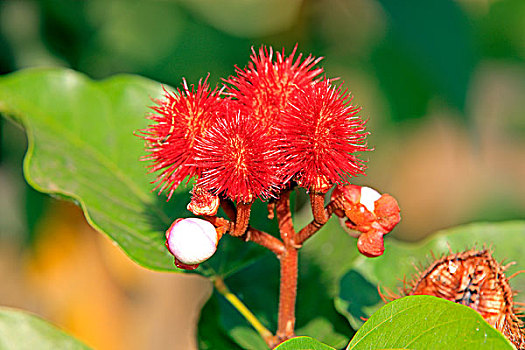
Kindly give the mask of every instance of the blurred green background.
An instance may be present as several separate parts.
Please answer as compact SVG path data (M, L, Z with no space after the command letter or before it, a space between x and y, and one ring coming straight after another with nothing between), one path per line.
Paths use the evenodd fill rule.
M437 230L466 222L525 219L525 0L438 0L416 1L373 0L275 0L83 1L0 1L0 74L28 67L57 66L72 68L98 80L119 73L139 74L176 87L184 76L191 83L208 74L213 84L234 73L234 65L245 66L252 48L264 44L289 53L297 42L299 52L326 57L322 62L328 77L339 77L354 95L354 103L363 107L361 115L369 120L370 144L376 150L365 155L369 160L367 176L355 180L396 196L402 209L402 222L391 235L403 240L417 240ZM160 275L147 272L127 261L105 239L93 234L76 208L39 194L26 184L22 175L22 159L27 145L24 132L5 120L0 118L0 279L10 281L0 292L0 304L23 307L49 317L98 349L132 349L166 347L183 350L196 346L192 335L197 309L210 287L198 277ZM182 330L179 338L159 341L169 324ZM165 326L144 325L130 320L146 313L152 322ZM111 301L114 310L92 308L95 301L104 305ZM124 333L137 331L141 339L121 339ZM81 273L97 283L77 282ZM174 305L173 294L182 302Z

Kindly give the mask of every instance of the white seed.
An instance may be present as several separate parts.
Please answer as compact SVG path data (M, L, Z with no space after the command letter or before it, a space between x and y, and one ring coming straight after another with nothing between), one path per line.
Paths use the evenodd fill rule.
M382 195L375 190L371 188L367 187L362 187L361 190L361 194L360 203L364 205L371 213L374 213L375 206L374 202L380 198L381 196Z
M170 252L181 262L185 264L192 265L201 263L211 257L216 252L218 240L217 233L214 226L207 221L196 218L189 218L175 222L170 228L167 233L167 242Z

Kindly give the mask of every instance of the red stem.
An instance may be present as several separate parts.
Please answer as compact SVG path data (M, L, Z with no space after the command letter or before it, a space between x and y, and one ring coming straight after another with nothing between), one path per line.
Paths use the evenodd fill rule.
M339 209L341 209L341 203L339 200L335 200L328 203L326 207L322 207L322 212L320 208L324 203L324 195L322 201L321 201L319 197L313 199L311 194L312 211L314 216L314 220L313 220L297 233L295 241L296 245L300 246L309 238L315 234L328 220L331 215Z
M286 245L294 245L295 231L293 225L292 216L290 208L290 190L284 190L281 195L277 201L276 206L276 213L281 237Z
M314 220L322 226L327 222L329 217L324 207L325 193L317 192L310 192L310 199Z
M248 227L245 237L240 237L245 239L245 241L251 241L260 245L268 249L277 255L279 259L285 252L285 247L282 241L275 237L265 232L255 229L251 227Z
M292 246L287 246L285 254L282 257L280 261L280 292L279 303L278 326L276 335L279 342L289 339L294 336L295 318L295 308L297 292L298 266L298 250Z
M244 235L236 236L246 241L250 241L260 245L270 250L279 257L285 253L285 245L277 238L268 233L256 229L252 227L248 226ZM226 219L214 217L205 218L217 227L217 228L226 231L230 231L234 230L234 224ZM226 214L232 221L236 221L237 215L237 210L231 201L227 200L221 200L221 206Z
M248 227L250 218L251 208L253 202L247 203L239 202L237 205L237 209L235 223L233 230L229 232L233 236L238 237L244 235Z
M286 190L282 192L276 204L276 211L281 237L283 240L285 248L285 253L280 258L280 290L279 303L278 326L276 337L279 343L294 336L295 318L295 309L297 290L298 266L298 251L295 242L295 234L290 207L290 190Z
M236 208L231 201L223 200L220 205L228 216L235 224L220 218L217 223L228 227L231 235L259 244L274 252L280 260L280 286L278 320L278 327L275 337L266 340L269 346L273 348L283 341L294 337L295 319L295 310L297 293L298 273L298 250L304 241L313 235L328 221L329 217L341 207L340 201L334 200L324 207L324 193L314 192L310 194L311 203L314 220L302 229L299 233L295 233L290 206L290 189L282 191L277 201L268 205L269 218L273 216L274 208L277 218L282 242L277 238L267 233L248 226L251 203L239 203Z

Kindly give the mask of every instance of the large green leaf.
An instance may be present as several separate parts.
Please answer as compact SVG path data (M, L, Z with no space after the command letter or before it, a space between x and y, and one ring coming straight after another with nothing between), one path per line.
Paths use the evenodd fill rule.
M0 349L11 350L25 350L42 349L40 350L53 349L90 349L88 347L59 329L38 317L21 311L7 308L0 308Z
M0 112L20 123L26 130L29 144L24 163L24 173L27 180L37 190L73 200L81 206L89 223L97 230L108 235L117 244L136 262L146 267L157 270L175 270L172 258L164 246L164 232L174 219L191 215L185 208L189 200L188 188L181 185L168 204L164 197L151 192L154 174L147 174L146 164L138 159L144 155L143 142L133 134L136 130L145 128L148 122L145 117L152 99L161 95L161 84L138 76L121 75L97 83L80 74L66 69L30 69L0 78ZM212 274L219 270L223 273L227 273L248 263L263 250L250 243L243 251L241 256L220 253L196 272ZM234 239L225 239L219 243L219 251L232 251L227 247L241 243Z
M480 249L485 245L493 250L493 256L500 261L504 259L508 262L513 261L517 263L506 271L508 277L525 266L525 258L522 253L525 245L525 222L521 221L500 223L478 223L461 226L439 232L428 239L418 244L404 243L390 239L385 241L386 248L384 255L378 258L370 259L363 257L359 257L353 269L349 271L341 278L339 296L336 300L336 308L348 318L353 327L357 328L363 324L363 318L368 318L376 310L384 304L381 300L377 291L378 285L384 292L388 290L397 293L403 286L403 278L409 280L416 272L415 266L420 266L424 268L432 262L431 253L438 257L451 252L457 252L476 247ZM511 286L516 290L525 290L525 276L519 275L511 280ZM521 302L525 301L525 294L519 293L515 299Z
M390 349L394 348L407 349L430 349L434 350L443 349L510 349L514 348L504 336L492 327L475 311L465 306L430 296L411 296L396 300L384 306L365 323L356 334L348 346L346 350L375 349Z
M320 342L315 339L308 337L296 337L284 342L274 349L277 350L304 350L306 349L311 350L335 350L335 349Z

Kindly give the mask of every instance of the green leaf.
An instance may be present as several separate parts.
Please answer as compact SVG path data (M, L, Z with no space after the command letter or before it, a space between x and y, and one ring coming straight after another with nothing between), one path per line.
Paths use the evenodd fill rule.
M370 259L362 256L358 258L353 269L348 271L342 278L339 285L339 296L335 302L336 308L347 317L354 328L360 327L363 323L363 318L368 318L376 310L384 304L381 300L377 291L378 285L383 292L390 291L396 294L403 286L403 279L409 280L416 272L415 266L420 266L424 268L432 262L431 253L438 257L451 252L457 252L476 247L480 249L485 246L493 250L493 256L500 261L504 258L506 262L515 261L515 265L508 268L506 272L507 277L525 266L525 259L522 248L525 244L525 222L521 221L498 223L479 223L460 226L438 232L421 243L405 243L390 239L385 240L385 253L381 257ZM519 275L509 281L514 290L525 290L525 276ZM525 301L525 293L519 293L514 299L521 302Z
M426 349L510 349L514 348L504 336L492 327L475 311L465 306L431 296L411 296L396 300L384 306L369 319L358 331L346 349L353 350L377 348Z
M335 349L318 341L315 339L308 337L303 336L301 337L296 337L284 342L275 348L275 350L306 350L304 349L313 350L335 350Z
M71 336L40 318L28 313L8 308L0 308L0 349L5 349L28 350L39 349L43 350L48 349L90 349L88 347Z
M190 216L190 212L184 209L189 201L188 187L180 186L169 203L152 191L155 174L147 174L146 164L138 160L145 154L142 140L135 136L134 131L147 127L148 121L145 117L152 98L159 97L162 92L160 83L136 76L122 75L98 82L93 81L78 72L62 69L31 69L0 77L0 112L11 117L26 129L29 144L24 163L24 174L29 184L39 191L73 200L82 208L87 220L94 228L110 237L132 259L141 265L156 270L182 271L174 268L173 259L164 246L164 232L175 218ZM220 253L195 271L206 274L214 274L219 267L224 274L251 262L262 250L250 244L243 252L242 257ZM220 241L219 250L230 251L227 246L241 243L232 239Z

